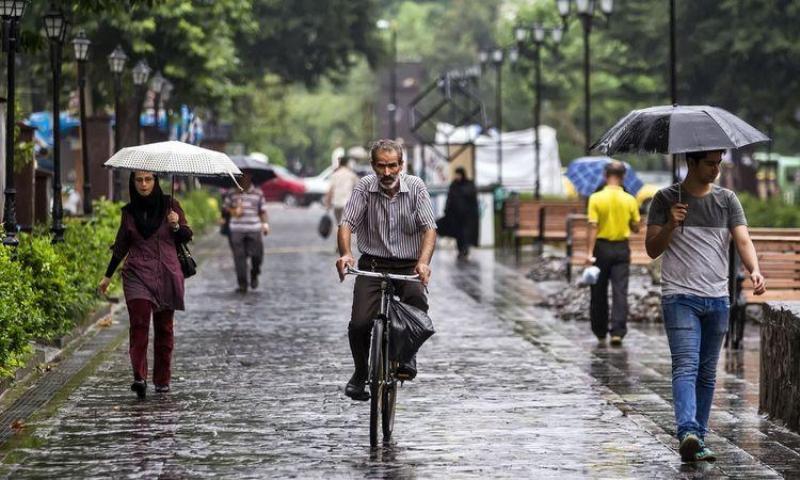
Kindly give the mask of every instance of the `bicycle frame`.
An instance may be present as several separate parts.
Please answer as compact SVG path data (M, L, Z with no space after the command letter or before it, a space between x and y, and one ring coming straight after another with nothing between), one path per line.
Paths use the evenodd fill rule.
M389 303L394 292L394 286L391 280L411 281L416 282L420 281L417 275L398 275L386 273L370 272L361 271L348 267L346 274L350 274L377 278L381 280L380 288L381 294L380 309L373 322L369 358L369 372L368 377L371 383L370 434L370 443L373 448L377 446L378 440L378 429L382 423L384 441L389 440L393 432L395 405L397 392L396 363L391 361L389 356L390 336L391 323L388 318Z

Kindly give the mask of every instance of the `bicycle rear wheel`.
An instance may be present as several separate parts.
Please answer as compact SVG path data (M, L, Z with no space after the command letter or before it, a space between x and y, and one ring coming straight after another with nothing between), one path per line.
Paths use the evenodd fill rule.
M383 354L382 341L383 343L383 324L381 320L376 320L373 325L370 352L370 362L369 366L370 374L370 393L371 397L370 401L371 405L370 412L370 446L375 448L378 444L378 438L381 426L381 418L384 396L383 392L384 388L383 379L384 375Z

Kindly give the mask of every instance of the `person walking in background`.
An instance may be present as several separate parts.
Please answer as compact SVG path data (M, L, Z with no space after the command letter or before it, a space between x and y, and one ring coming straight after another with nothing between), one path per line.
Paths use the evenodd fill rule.
M348 166L349 159L345 156L340 157L338 166L331 176L330 181L330 186L327 192L324 201L324 205L329 209L332 207L337 226L341 220L343 211L359 179L358 175Z
M467 178L466 172L463 167L458 167L455 171L455 176L449 188L445 208L445 215L442 221L448 236L452 236L456 239L458 251L458 259L466 259L469 254L469 246L477 246L478 242L479 212L477 196L477 190L473 181Z
M142 399L146 398L147 382L147 352L149 340L149 327L152 316L154 330L154 353L153 378L156 393L164 393L170 390L172 352L174 344L173 327L174 310L184 310L184 280L176 249L177 244L188 242L193 234L177 201L163 194L156 175L150 172L137 171L131 174L129 181L130 203L123 207L121 221L113 248L113 253L106 272L98 287L100 293L106 293L114 273L124 258L125 263L122 273L123 289L130 320L130 345L129 352L134 379L131 389Z
M269 226L265 199L262 191L253 185L251 174L245 170L240 181L242 191L228 193L222 206L230 213L229 230L229 239L234 261L238 286L236 290L239 293L246 293L248 288L248 259L250 259L249 282L249 287L254 290L258 287L263 259L263 245L262 236L266 236L269 232Z
M588 202L589 239L587 257L587 264L598 266L600 273L597 281L591 288L590 310L591 328L599 341L604 342L609 332L608 286L610 281L613 293L611 316L611 345L620 346L627 331L628 304L627 300L630 269L630 249L628 241L631 232L639 232L640 215L635 197L625 192L622 186L626 170L623 162L613 161L607 164L605 168L606 185L602 190L591 195Z
M728 249L731 237L753 284L754 295L764 294L766 288L741 204L733 192L712 183L718 178L722 151L687 152L688 174L683 182L661 190L654 196L647 220L646 247L648 255L654 259L663 253L662 274L662 312L672 358L672 388L680 454L683 461L715 460L715 454L705 444L715 384L718 358L729 320Z

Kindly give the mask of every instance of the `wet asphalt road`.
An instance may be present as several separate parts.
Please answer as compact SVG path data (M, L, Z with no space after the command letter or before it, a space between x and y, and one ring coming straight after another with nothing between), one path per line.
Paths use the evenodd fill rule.
M235 283L230 253L223 237L217 237L194 252L202 259L199 275L188 281L187 311L177 315L173 392L138 402L128 388L130 380L126 341L70 394L53 416L29 425L35 433L7 457L0 474L8 478L148 478L171 479L226 478L761 478L800 477L800 437L783 431L756 415L757 368L752 352L722 356L723 364L709 442L721 455L717 464L682 465L674 449L668 351L659 327L633 328L623 349L597 347L587 324L562 322L534 303L560 284L534 284L489 251L475 251L470 263L456 263L453 250L441 249L435 256L430 294L431 315L438 330L419 355L420 376L400 389L394 440L377 451L369 451L367 403L352 402L342 394L352 369L346 334L353 282L337 283L333 240L320 240L315 231L320 209L271 209L273 233L267 240L267 254L261 288L243 297L233 293Z

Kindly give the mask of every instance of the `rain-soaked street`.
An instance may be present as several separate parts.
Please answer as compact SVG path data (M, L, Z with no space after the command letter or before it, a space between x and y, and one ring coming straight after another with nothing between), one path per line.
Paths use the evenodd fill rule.
M469 263L456 263L454 251L442 249L435 254L430 292L431 315L438 330L420 354L420 376L400 390L394 440L376 452L369 451L368 403L352 402L342 392L352 368L346 333L353 279L337 283L333 239L322 241L315 233L321 209L286 209L275 205L271 210L273 233L268 239L265 272L260 289L242 298L234 292L233 266L226 241L215 234L195 249L202 261L199 274L188 281L187 312L177 315L173 392L137 401L131 390L126 341L81 381L52 415L29 424L32 435L11 452L1 470L5 478L149 478L172 479L225 478L698 478L800 478L800 437L780 429L757 414L758 379L757 332L748 334L749 351L723 355L708 442L720 455L714 464L681 465L673 438L669 354L660 326L632 328L622 348L598 347L586 323L563 322L534 304L559 284L536 285L491 250L475 250Z

